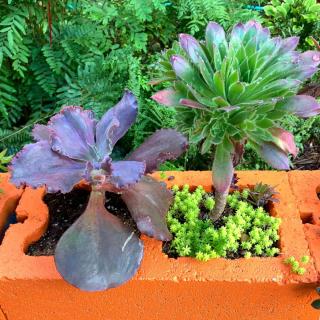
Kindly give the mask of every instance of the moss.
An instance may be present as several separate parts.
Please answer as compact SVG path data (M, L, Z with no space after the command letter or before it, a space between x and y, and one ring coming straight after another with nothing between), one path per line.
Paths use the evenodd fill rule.
M215 227L212 221L208 218L210 211L214 209L214 199L204 191L203 187L199 186L194 192L190 192L188 185L184 185L181 190L178 186L171 187L174 194L174 201L168 213L167 218L168 226L174 237L171 243L171 251L175 252L178 256L185 256L194 257L199 260L206 261L213 258L224 257L241 252L241 256L248 258L252 256L264 256L273 257L279 253L279 249L274 246L279 238L278 231L281 219L272 217L261 207L256 208L246 201L248 194L248 188L241 192L237 191L227 196L227 203L230 209L234 212L224 217L221 226Z

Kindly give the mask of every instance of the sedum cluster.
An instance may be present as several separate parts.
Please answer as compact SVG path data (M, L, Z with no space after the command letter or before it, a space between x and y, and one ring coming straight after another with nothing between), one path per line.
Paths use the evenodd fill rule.
M246 202L250 190L246 189L241 192L237 191L227 196L227 203L234 213L230 215L223 217L223 226L215 228L211 219L209 219L209 212L214 208L215 202L213 198L205 192L202 186L198 186L194 192L190 192L188 185L184 185L181 191L177 185L172 188L174 195L174 201L168 213L167 218L169 229L174 237L171 243L171 251L181 256L185 256L194 257L202 261L206 261L213 258L226 257L230 254L239 252L241 256L248 258L252 256L265 256L272 257L279 253L279 249L274 246L279 238L278 231L281 220L270 216L262 207L254 208L251 204Z
M303 275L306 271L307 270L303 267L301 267L299 261L293 256L290 257L284 260L285 261L283 262L291 267L291 272L299 275ZM305 265L309 263L310 257L308 256L303 256L300 260L301 263Z

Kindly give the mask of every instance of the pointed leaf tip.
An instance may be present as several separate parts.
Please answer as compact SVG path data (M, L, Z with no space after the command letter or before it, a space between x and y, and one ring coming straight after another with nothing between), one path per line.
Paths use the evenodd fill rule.
M98 123L96 129L96 144L100 157L111 153L114 146L118 140L122 138L129 129L136 119L137 115L138 104L136 99L132 92L126 90L123 96L119 102L115 106L108 110Z
M284 99L280 101L276 104L276 110L283 111L281 110L286 111L290 113L292 113L300 117L305 118L313 116L320 114L320 105L315 98L312 97L307 95L296 95L298 96L289 97Z
M270 131L271 133L275 138L274 142L279 148L288 154L289 153L290 153L295 157L297 156L298 150L295 143L293 134L292 133L282 129L283 128L272 128Z
M175 159L178 157L187 149L188 145L187 139L180 133L173 129L161 129L152 135L134 151L127 159L133 161L146 161L146 173L152 172L157 169L160 164L167 160Z
M159 91L152 96L151 98L157 102L166 106L178 106L179 104L180 99L184 98L183 97L179 92L174 90L170 88L171 89L166 89Z

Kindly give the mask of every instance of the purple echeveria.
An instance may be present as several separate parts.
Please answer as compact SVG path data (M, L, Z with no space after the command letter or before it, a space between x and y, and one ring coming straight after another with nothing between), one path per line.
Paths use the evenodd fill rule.
M173 129L165 129L158 131L149 138L125 160L113 162L110 155L115 144L125 134L137 118L137 100L131 92L126 91L122 99L97 122L92 112L75 106L66 107L58 114L51 118L47 126L37 124L32 133L37 142L25 146L12 161L11 170L13 183L18 186L27 185L35 188L44 185L49 192L70 192L74 185L85 179L93 188L87 208L80 218L69 228L59 240L55 254L57 268L64 278L72 284L82 289L92 291L115 287L131 278L139 267L143 251L143 245L133 231L123 225L120 220L104 209L105 191L116 192L121 194L141 232L160 240L171 240L171 235L166 227L165 215L172 200L172 194L158 182L144 175L157 169L158 165L167 160L176 158L184 152L187 146L186 138Z

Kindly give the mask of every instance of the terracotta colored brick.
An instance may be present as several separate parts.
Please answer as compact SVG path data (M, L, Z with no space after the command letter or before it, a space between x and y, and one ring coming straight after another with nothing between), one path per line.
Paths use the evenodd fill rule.
M241 186L249 186L261 181L275 186L280 193L280 203L273 206L272 213L283 220L280 228L281 242L281 255L273 258L258 258L229 260L220 258L204 263L191 258L172 259L162 253L162 243L144 236L145 254L140 269L134 278L121 287L102 292L90 293L80 291L63 281L55 269L53 257L30 257L23 253L31 242L36 241L45 230L48 219L48 210L42 201L43 191L26 189L17 209L18 214L26 219L23 223L11 226L0 248L0 306L10 320L56 320L75 319L79 320L132 319L227 319L238 320L259 319L309 320L318 318L319 312L311 308L310 302L318 296L314 289L318 277L312 257L303 276L293 275L283 261L284 257L293 255L297 258L310 254L296 202L291 190L287 173L249 171L251 172L239 172ZM211 172L168 172L167 176L174 175L175 179L167 184L189 184L194 187L201 183L207 190L211 190Z
M1 231L5 225L9 214L13 212L15 209L23 191L23 189L18 189L9 182L9 178L10 178L9 174L5 173L1 174L0 175L0 188L2 191L0 194L0 232L1 234Z
M317 196L317 192L320 192L320 170L316 170L314 171L292 171L288 173L289 177L289 181L294 195L296 199L301 216L304 221L320 225L320 201Z

